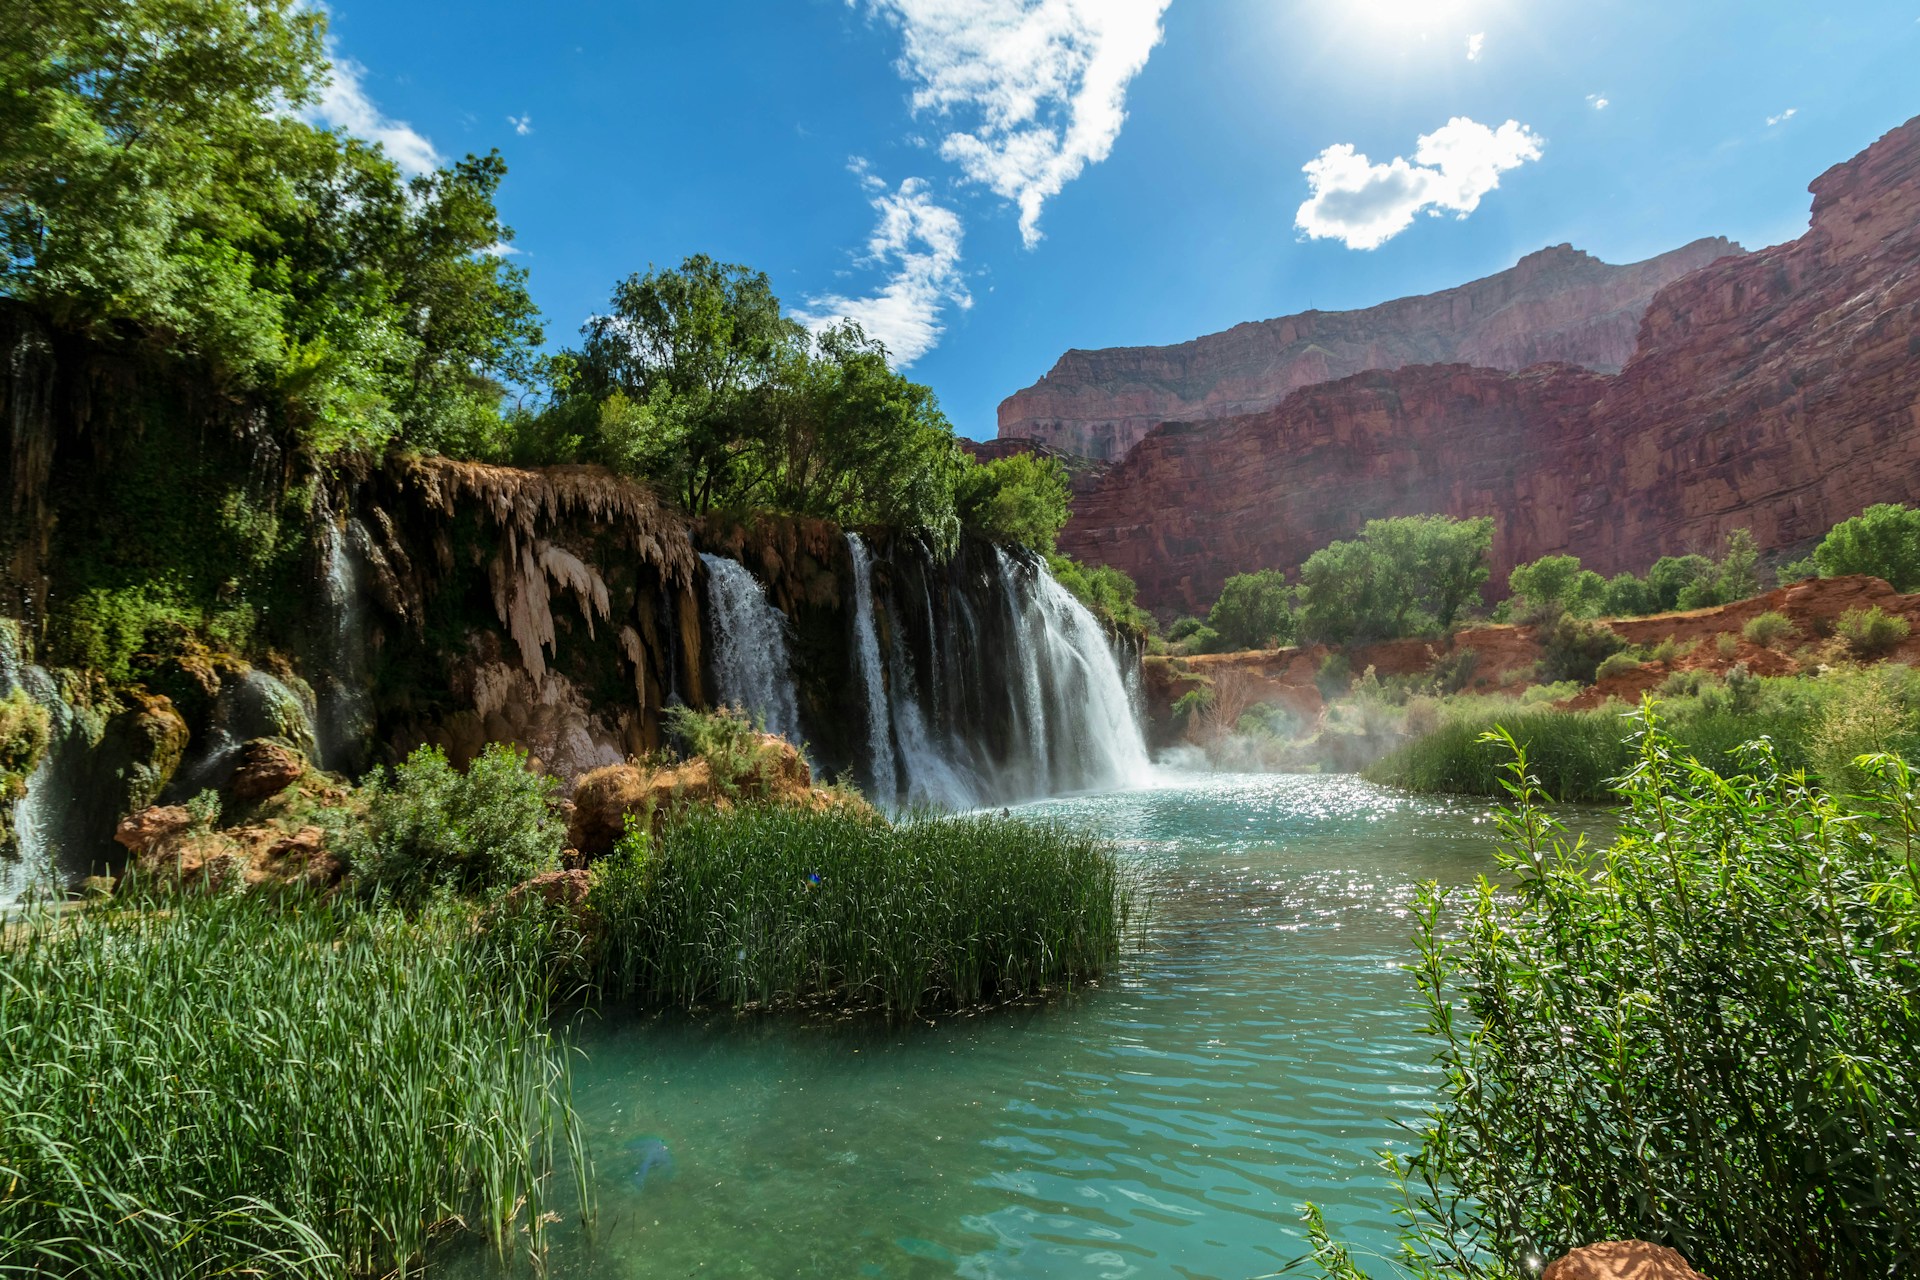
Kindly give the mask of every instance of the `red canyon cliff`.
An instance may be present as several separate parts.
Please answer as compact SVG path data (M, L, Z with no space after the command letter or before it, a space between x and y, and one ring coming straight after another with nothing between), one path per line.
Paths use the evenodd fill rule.
M1801 239L1745 256L1724 258L1659 289L1640 323L1637 348L1618 374L1550 364L1514 373L1453 363L1368 372L1295 391L1270 409L1226 419L1161 425L1079 500L1061 548L1074 556L1123 568L1139 581L1143 602L1161 611L1204 609L1228 574L1268 566L1287 568L1372 517L1433 512L1496 517L1495 583L1517 562L1568 551L1602 572L1641 571L1659 555L1711 549L1733 528L1750 527L1764 549L1798 547L1869 503L1920 497L1920 118L1815 180L1811 229Z
M1725 239L1705 239L1645 262L1614 267L1566 244L1531 254L1507 271L1446 291L1349 312L1312 312L1247 324L1176 346L1070 351L1039 382L1002 402L998 414L999 437L1035 439L1056 451L1106 460L1120 459L1160 422L1212 419L1270 409L1293 390L1368 370L1456 362L1511 371L1554 360L1605 372L1617 372L1633 352L1641 318L1658 288L1741 249Z

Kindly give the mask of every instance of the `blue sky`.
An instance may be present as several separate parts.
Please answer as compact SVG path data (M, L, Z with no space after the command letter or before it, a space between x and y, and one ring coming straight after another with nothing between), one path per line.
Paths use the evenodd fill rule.
M1530 250L1565 241L1619 263L1721 233L1754 248L1800 234L1812 178L1920 110L1920 0L1734 4L1693 0L1340 0L707 0L703 3L594 0L562 5L330 0L334 52L343 67L324 111L416 165L498 146L511 168L500 202L554 342L568 343L622 275L699 252L765 269L791 311L816 321L851 312L886 339L915 378L932 384L961 434L990 437L999 400L1040 376L1066 348L1165 343L1308 307L1345 308L1442 288L1502 269Z

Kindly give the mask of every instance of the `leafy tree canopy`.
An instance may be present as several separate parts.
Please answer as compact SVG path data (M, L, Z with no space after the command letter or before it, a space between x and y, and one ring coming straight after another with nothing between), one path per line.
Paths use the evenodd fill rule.
M1300 574L1300 633L1303 639L1336 644L1414 635L1451 627L1488 578L1493 521L1486 517L1464 520L1432 515L1368 521L1354 542L1334 542L1308 558Z
M963 467L956 482L956 505L961 524L989 538L1051 552L1070 513L1070 484L1066 468L1055 458L1025 452Z
M1509 574L1508 585L1515 603L1514 615L1521 620L1551 619L1565 613L1578 617L1596 617L1606 605L1609 592L1609 583L1597 573L1583 568L1579 559L1570 555L1552 555L1515 567Z
M1898 591L1910 592L1920 587L1920 511L1897 503L1871 505L1861 515L1837 524L1813 551L1812 559L1822 577L1850 574L1866 574L1884 579Z
M1205 622L1217 634L1221 647L1231 649L1265 648L1290 643L1294 637L1297 623L1293 607L1294 591L1286 582L1284 574L1276 569L1230 576Z
M329 76L322 12L290 0L0 0L0 281L0 294L26 301L63 327L92 328L132 321L160 343L207 358L217 376L236 389L278 389L315 452L382 445L394 437L431 447L470 447L475 435L498 430L499 377L519 378L540 335L523 276L490 249L511 238L492 205L504 167L496 153L406 182L378 147L298 120Z

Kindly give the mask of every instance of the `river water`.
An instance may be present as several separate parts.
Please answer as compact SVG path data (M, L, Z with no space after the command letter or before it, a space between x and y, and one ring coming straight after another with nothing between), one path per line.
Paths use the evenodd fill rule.
M1394 1122L1418 1119L1433 1083L1409 975L1411 904L1419 881L1465 884L1493 868L1491 809L1482 803L1401 795L1347 776L1173 775L1148 789L1035 803L1016 812L1094 824L1113 835L1147 887L1153 906L1145 944L1096 988L1044 1004L905 1028L773 1018L658 1018L583 1026L575 1087L597 1168L600 1217L591 1241L571 1227L557 1233L553 1276L1204 1277L1239 1280L1274 1272L1303 1251L1298 1206L1318 1200L1341 1236L1362 1249L1391 1250L1391 1217L1374 1152L1407 1141Z

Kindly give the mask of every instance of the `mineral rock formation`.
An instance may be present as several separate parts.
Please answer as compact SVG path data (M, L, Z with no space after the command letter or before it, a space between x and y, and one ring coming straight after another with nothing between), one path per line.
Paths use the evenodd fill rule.
M1541 1280L1704 1280L1678 1252L1670 1248L1639 1241L1606 1241L1577 1249L1548 1265Z
M1068 351L1039 382L1002 402L997 415L1001 439L1031 438L1060 453L1117 461L1161 422L1212 419L1270 409L1296 389L1374 369L1394 369L1414 364L1461 363L1512 371L1551 360L1616 373L1632 355L1642 316L1658 288L1718 259L1743 252L1738 245L1718 238L1701 240L1645 262L1615 267L1565 244L1532 253L1507 271L1449 290L1348 312L1313 312L1246 324L1175 346Z
M1798 549L1874 501L1910 501L1920 489L1920 118L1815 180L1811 230L1796 241L1715 263L1661 289L1646 312L1636 353L1618 375L1554 364L1512 373L1463 365L1430 365L1363 374L1297 391L1272 409L1231 419L1160 426L1078 503L1060 544L1072 556L1121 568L1137 579L1144 604L1164 612L1205 608L1228 574L1270 566L1290 569L1328 541L1351 536L1367 518L1435 512L1495 516L1494 583L1515 563L1566 551L1600 572L1643 571L1659 555L1714 550L1733 528L1750 527L1763 550Z

